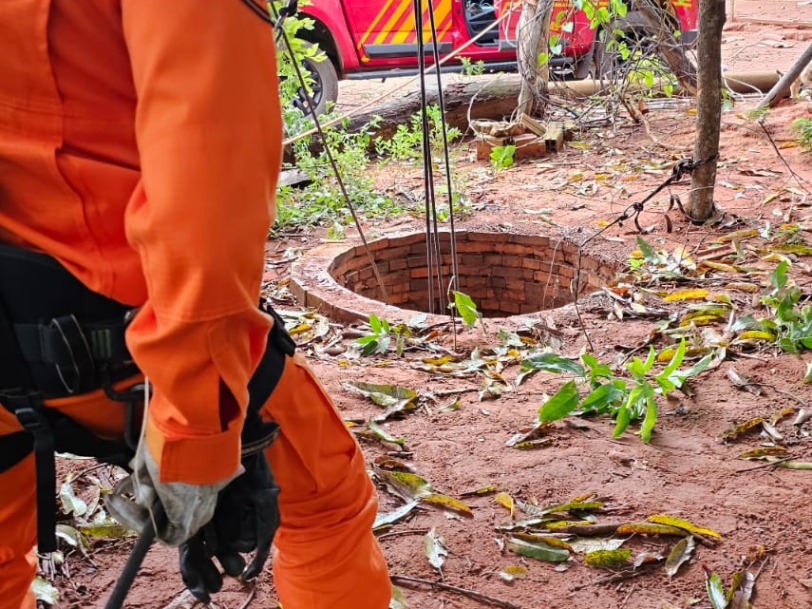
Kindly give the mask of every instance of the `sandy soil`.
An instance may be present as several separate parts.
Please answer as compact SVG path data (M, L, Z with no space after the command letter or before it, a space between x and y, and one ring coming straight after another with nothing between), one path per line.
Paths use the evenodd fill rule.
M347 360L346 353L326 354L314 343L309 346L314 364L346 420L364 420L381 412L376 406L341 386L352 379L404 385L422 391L459 390L460 408L445 412L432 405L384 425L389 434L405 439L404 447L361 439L370 463L395 453L439 491L465 500L474 518L458 518L425 506L379 535L393 574L441 581L424 555L424 532L435 527L450 551L442 570L442 581L501 600L504 607L577 609L606 608L629 609L708 608L704 569L718 573L726 584L749 558L757 575L753 605L766 609L812 607L809 506L812 474L740 460L738 455L767 441L755 432L738 441L722 441L724 431L749 419L812 402L812 387L801 382L810 358L753 350L731 358L693 384L693 390L661 403L661 417L650 445L630 432L612 441L610 420L601 418L557 422L548 433L549 446L529 452L505 446L512 434L532 426L544 396L561 386L562 377L541 373L496 400L478 401L479 378L426 373L414 367L427 352L409 352L402 358ZM584 238L614 218L632 201L646 195L668 175L663 167L692 151L694 120L690 101L648 113L651 138L641 126L627 121L582 135L580 147L569 146L559 154L495 173L473 161L465 143L457 155L457 170L467 178L475 210L460 225L498 230L508 218L514 230ZM723 117L722 150L716 195L721 221L711 226L694 226L672 211L673 232L666 231L667 191L652 200L640 223L654 230L645 238L660 250L682 246L698 255L719 237L744 228L791 223L802 226L801 235L809 240L809 185L794 177L812 180L812 160L793 144L789 124L797 117L810 115L805 101L785 101L764 123L782 154L780 158L759 126L742 113L755 102L745 99ZM626 522L661 513L682 517L720 532L721 540L698 545L690 562L670 579L661 567L638 577L605 582L611 573L585 565L579 554L563 566L524 558L503 548L506 534L495 527L511 519L508 510L489 494L479 496L466 493L487 486L540 506L565 502L593 492L606 503L598 522ZM736 20L725 29L724 61L730 70L786 69L812 39L812 9L803 2L735 0ZM572 357L587 347L585 328L600 360L611 361L644 344L656 322L643 318L610 319L611 300L597 297L584 302L584 329L570 311L540 315L541 337L553 342L556 351ZM59 607L101 607L129 552L129 541L96 541L88 559L66 547L67 561L53 580L63 592ZM127 602L133 608L188 607L171 550L154 548ZM418 609L486 607L483 601L436 588L404 589L409 608ZM233 581L217 599L217 607L276 607L270 572L259 581L254 598ZM607 230L598 244L621 264L636 246L634 226L628 224ZM789 415L776 425L795 461L812 461L807 426L794 427ZM316 231L273 244L269 255L277 262L268 278L277 286L287 275L281 254L289 247L309 248L324 235ZM756 236L743 247L755 270L745 279L763 286L774 261L761 260L770 243ZM637 534L626 543L636 555L643 550L667 554L675 539ZM381 87L371 82L342 83L341 102L347 109ZM497 346L493 323L489 334L461 333L458 351ZM762 385L760 395L736 389L727 376L732 368ZM808 285L810 257L797 255L792 274L800 286ZM400 184L419 191L420 168L403 166ZM508 584L498 574L503 567L523 565L527 576ZM753 294L729 292L740 311L753 310ZM407 218L374 228L419 229L420 220ZM402 502L381 489L381 511L391 511ZM743 21L779 17L796 23L780 26ZM671 314L685 314L687 303L662 304ZM670 189L687 200L687 182ZM450 335L437 336L438 344L453 348ZM63 472L87 465L63 462ZM510 381L518 370L515 365L504 372ZM516 509L516 520L528 515Z

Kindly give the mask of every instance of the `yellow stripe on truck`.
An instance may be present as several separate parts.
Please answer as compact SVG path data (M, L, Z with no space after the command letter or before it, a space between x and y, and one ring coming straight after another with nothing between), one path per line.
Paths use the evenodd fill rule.
M375 44L381 44L386 42L387 34L389 34L395 29L395 25L402 20L404 14L407 8L411 7L411 3L407 0L402 0L395 10L374 41Z

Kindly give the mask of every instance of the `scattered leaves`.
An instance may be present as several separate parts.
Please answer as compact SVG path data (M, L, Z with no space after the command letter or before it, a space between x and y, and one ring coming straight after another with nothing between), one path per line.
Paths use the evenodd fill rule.
M717 538L721 538L720 534L714 530L696 525L687 520L677 517L664 514L656 514L648 517L649 522L667 525L681 529L694 534Z
M570 552L565 549L554 547L542 542L531 542L515 537L513 537L507 540L507 546L510 550L527 557L542 561L551 562L565 562L569 557Z
M586 553L584 557L585 564L597 568L616 568L625 564L631 556L631 550L624 548L610 550L597 550Z
M437 533L436 528L433 527L424 537L424 549L429 562L433 568L441 572L445 559L448 555L448 551L445 545L444 539Z
M674 577L682 565L690 559L696 544L692 536L688 536L676 542L669 554L666 560L665 569L669 577Z

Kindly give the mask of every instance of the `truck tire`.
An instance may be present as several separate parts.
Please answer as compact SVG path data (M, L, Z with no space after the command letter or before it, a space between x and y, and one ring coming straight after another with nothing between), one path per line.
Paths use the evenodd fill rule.
M327 112L328 106L332 107L336 103L338 96L338 75L335 67L329 58L325 57L322 61L314 61L306 58L303 63L303 68L308 71L315 81L313 85L312 100L317 116L321 116ZM300 88L299 95L299 106L306 115L310 114L306 97Z

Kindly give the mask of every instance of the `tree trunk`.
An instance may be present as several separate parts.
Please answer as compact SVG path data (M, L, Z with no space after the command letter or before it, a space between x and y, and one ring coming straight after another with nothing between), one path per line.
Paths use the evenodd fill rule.
M768 94L758 105L756 109L768 108L774 106L778 99L786 97L789 92L794 81L798 79L806 66L812 61L812 44L810 44L799 58L783 76Z
M465 131L468 127L470 119L482 119L503 120L514 112L522 81L518 74L504 74L488 78L450 84L445 86L444 97L447 124ZM364 112L353 115L347 127L347 131L358 131L377 117L382 118L374 132L376 137L391 137L397 126L419 111L420 105L419 91L411 91L407 94L394 96ZM731 91L742 93L752 93L754 89L766 92L779 80L777 72L754 72L750 73L726 73L726 81ZM614 84L610 81L587 80L576 81L553 81L549 83L549 94L583 98L593 95ZM437 104L436 84L427 83L427 104ZM657 81L650 90L659 88ZM676 95L685 93L678 89ZM630 87L629 91L638 90Z
M703 0L700 4L699 14L697 119L696 136L693 157L694 161L703 163L692 172L691 194L687 209L688 215L695 221L704 221L711 217L713 209L713 199L719 147L722 99L721 44L722 31L725 20L725 0Z
M539 57L542 53L549 58L549 24L553 4L552 0L524 0L517 28L518 47L517 52L518 71L522 78L522 83L518 99L518 113L543 117L546 111L546 107L549 77L549 60L539 63Z

